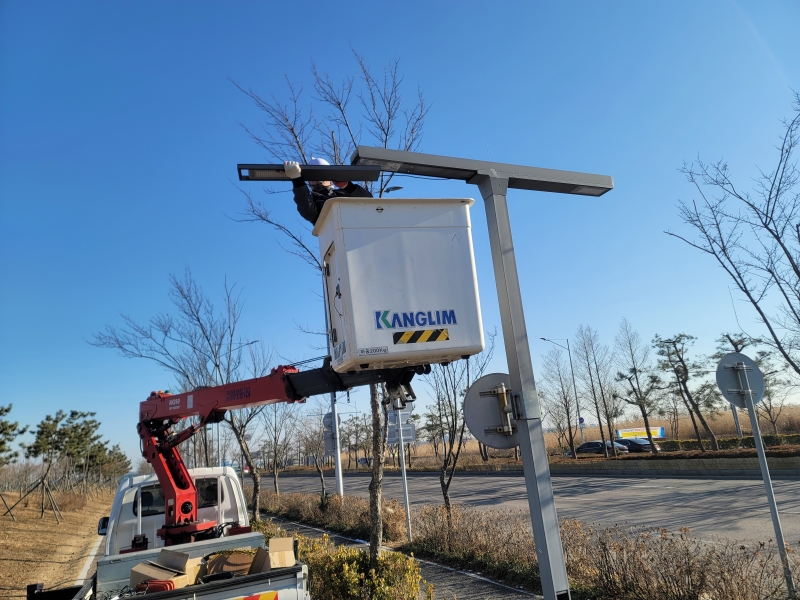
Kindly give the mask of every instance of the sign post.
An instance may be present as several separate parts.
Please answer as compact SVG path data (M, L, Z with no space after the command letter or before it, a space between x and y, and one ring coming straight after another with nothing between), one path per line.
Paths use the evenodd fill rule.
M397 433L397 440L399 444L399 455L401 470L406 516L407 534L408 542L412 542L412 536L410 512L410 506L407 482L403 431L407 414L410 418L411 410L410 402L404 407L399 399L395 400L394 413L395 426ZM407 412L402 410L406 408Z
M330 396L331 413L332 417L330 430L335 472L336 492L339 496L342 503L344 500L343 481L342 472L341 455L339 431L339 420L337 406L336 393L331 391ZM329 330L326 334L328 345L329 356L333 356L333 344ZM322 276L323 298L326 298L326 292L325 271L323 267ZM324 310L325 323L329 324L327 302L323 302ZM328 453L328 448L326 444L326 453Z
M765 388L763 376L760 370L753 360L741 353L730 353L722 358L718 366L716 376L718 386L723 396L734 406L740 408L747 408L762 475L779 551L783 566L789 598L797 598L791 570L790 560L787 552L763 443L758 422L755 406L763 397Z

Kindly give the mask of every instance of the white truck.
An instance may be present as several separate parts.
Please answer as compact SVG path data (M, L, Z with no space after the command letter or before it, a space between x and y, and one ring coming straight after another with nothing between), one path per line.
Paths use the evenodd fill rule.
M27 600L115 600L141 595L132 589L133 568L142 573L142 564L158 567L164 549L174 551L187 563L227 550L264 547L264 535L251 531L243 492L235 472L229 467L188 470L177 447L210 423L218 423L229 410L281 402L300 402L313 395L347 390L355 386L384 383L393 399L415 398L409 383L419 369L413 366L344 373L335 373L327 356L322 367L303 372L292 366L279 366L263 377L176 394L153 392L140 405L137 429L141 442L142 456L153 468L155 475L126 477L119 484L110 515L99 520L98 534L106 536L104 556L98 560L96 572L83 585L45 591L40 583L28 585ZM253 574L233 576L231 571L194 576L177 570L183 588L145 593L147 598L158 600L309 600L307 567L296 560L296 549L284 548L274 554L270 547L268 560ZM175 426L188 417L199 417L198 422L180 429ZM146 576L138 582L154 587L158 577Z
M28 586L27 598L42 600L107 600L133 597L130 581L131 569L144 561L156 561L164 543L157 535L157 530L163 525L166 506L164 494L156 475L130 475L120 482L109 516L101 518L98 524L98 534L105 536L104 555L98 559L96 572L81 585L55 590L44 591L39 583ZM230 535L230 531L248 531L249 520L243 491L235 471L230 467L190 469L189 473L198 491L198 511L201 521L220 523L219 537L170 546L170 550L186 552L192 559L227 550L263 547L265 542L263 534L251 532ZM254 598L260 600L309 600L307 567L298 562L293 566L276 569L263 573L220 579L213 574L195 585L170 591L148 593L146 597L155 600L225 600ZM131 551L131 540L142 535L155 542L147 550Z

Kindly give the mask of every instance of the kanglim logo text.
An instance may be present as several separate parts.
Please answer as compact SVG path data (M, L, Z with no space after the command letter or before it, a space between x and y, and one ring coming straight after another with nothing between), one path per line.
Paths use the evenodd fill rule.
M390 310L378 311L374 311L375 324L377 329L400 329L444 325L457 325L456 314L454 309L447 310L427 311L393 312Z

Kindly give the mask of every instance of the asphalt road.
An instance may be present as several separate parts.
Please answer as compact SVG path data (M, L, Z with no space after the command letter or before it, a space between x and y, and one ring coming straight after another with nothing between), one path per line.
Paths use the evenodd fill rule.
M625 523L645 530L663 528L674 531L687 526L694 535L704 538L725 538L746 541L766 541L774 537L772 524L761 480L665 479L558 476L552 479L559 516L606 526ZM453 479L450 491L452 502L488 508L508 506L527 508L527 499L523 477L459 473ZM800 481L779 480L773 482L786 541L795 547L800 543ZM442 497L437 473L411 474L408 479L412 507L427 503L441 503ZM279 478L281 492L319 493L318 477L284 475ZM368 496L369 477L364 475L344 476L345 495ZM384 481L384 495L402 500L402 484L399 476L387 475ZM266 489L272 489L272 479L265 477L263 483ZM329 491L336 485L332 477L325 480Z

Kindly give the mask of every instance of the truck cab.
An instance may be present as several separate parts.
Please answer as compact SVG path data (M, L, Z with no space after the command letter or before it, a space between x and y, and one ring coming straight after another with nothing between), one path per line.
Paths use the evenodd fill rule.
M140 534L146 535L149 549L163 547L164 541L155 534L164 524L165 502L161 487L155 474L145 475L129 475L120 482L112 506L110 515L100 520L97 533L106 535L104 555L109 556L131 551L133 537ZM198 519L224 523L237 522L242 528L249 525L246 501L236 472L230 466L188 469L198 491Z

